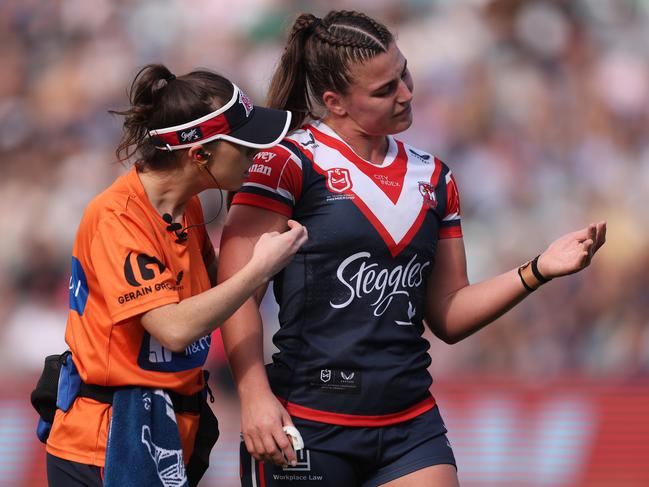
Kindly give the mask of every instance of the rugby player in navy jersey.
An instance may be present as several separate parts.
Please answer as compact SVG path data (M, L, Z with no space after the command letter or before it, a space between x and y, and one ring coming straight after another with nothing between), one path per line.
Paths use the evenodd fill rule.
M258 307L264 288L235 313L223 326L223 338L242 405L241 484L254 486L457 486L455 461L439 411L430 392L428 343L422 336L425 322L441 340L454 344L492 322L548 280L584 269L605 239L605 222L593 224L559 238L534 260L481 283L468 283L457 187L449 168L436 157L392 137L410 127L413 86L406 60L386 27L361 13L334 10L322 19L306 13L297 18L270 87L269 106L293 112L292 131L277 147L258 153L242 190L236 194L222 238L218 279L226 279L247 262L258 237L268 231L285 231L289 217L307 227L310 238L284 270L275 277L273 290L280 307L280 329L273 338L279 350L268 365L263 364L261 319ZM306 446L295 453L285 427L296 426ZM319 119L311 115L318 106L325 115Z

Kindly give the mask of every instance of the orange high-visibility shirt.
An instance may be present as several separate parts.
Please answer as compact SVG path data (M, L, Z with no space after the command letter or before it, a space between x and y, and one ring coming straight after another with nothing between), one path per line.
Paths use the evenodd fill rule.
M70 308L66 331L66 340L81 378L85 383L103 386L138 386L171 390L184 395L194 394L205 386L201 370L209 351L210 335L191 344L183 353L173 353L161 346L141 325L140 316L151 309L179 301L209 289L210 283L206 267L215 260L215 252L203 225L191 228L185 241L177 243L175 233L167 230L168 225L151 204L140 181L137 170L133 168L92 201L85 211L74 243L70 284ZM46 451L58 457L86 464L104 466L111 407L88 398L77 398L68 412L57 410ZM177 416L185 463L189 461L198 424L198 414L182 413ZM197 196L186 204L183 227L203 223L202 207Z

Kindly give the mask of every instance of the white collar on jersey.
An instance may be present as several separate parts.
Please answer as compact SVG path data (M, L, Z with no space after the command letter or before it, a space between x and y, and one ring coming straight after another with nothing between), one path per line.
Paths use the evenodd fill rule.
M398 147L395 140L391 135L387 135L388 143L388 149L383 161L381 164L374 164L358 155L351 146L344 141L334 130L321 120L316 121L311 123L315 128L323 133L332 137L339 141L346 146L358 157L369 164L373 165L373 166L382 168L390 166L394 161L398 153Z

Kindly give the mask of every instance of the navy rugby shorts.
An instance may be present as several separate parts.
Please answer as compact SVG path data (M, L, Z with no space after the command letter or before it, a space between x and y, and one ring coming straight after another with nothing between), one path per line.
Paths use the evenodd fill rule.
M436 406L430 410L411 420L392 425L379 427L348 427L315 422L294 417L293 420L305 443L305 449L298 451L298 462L296 466L283 468L270 462L258 462L248 453L244 441L240 444L241 482L242 487L353 487L375 487L427 467L440 464L456 465L454 454L446 436L447 431Z

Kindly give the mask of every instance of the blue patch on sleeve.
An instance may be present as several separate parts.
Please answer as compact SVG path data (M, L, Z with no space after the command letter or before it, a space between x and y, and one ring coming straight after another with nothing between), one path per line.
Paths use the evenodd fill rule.
M155 338L145 331L142 342L138 358L138 365L145 370L163 372L174 372L188 370L203 366L207 358L211 343L211 335L207 335L191 344L181 353L172 352L163 347Z
M85 273L79 260L73 256L72 259L72 272L69 284L69 305L70 309L77 311L79 315L83 315L87 301L89 292Z

